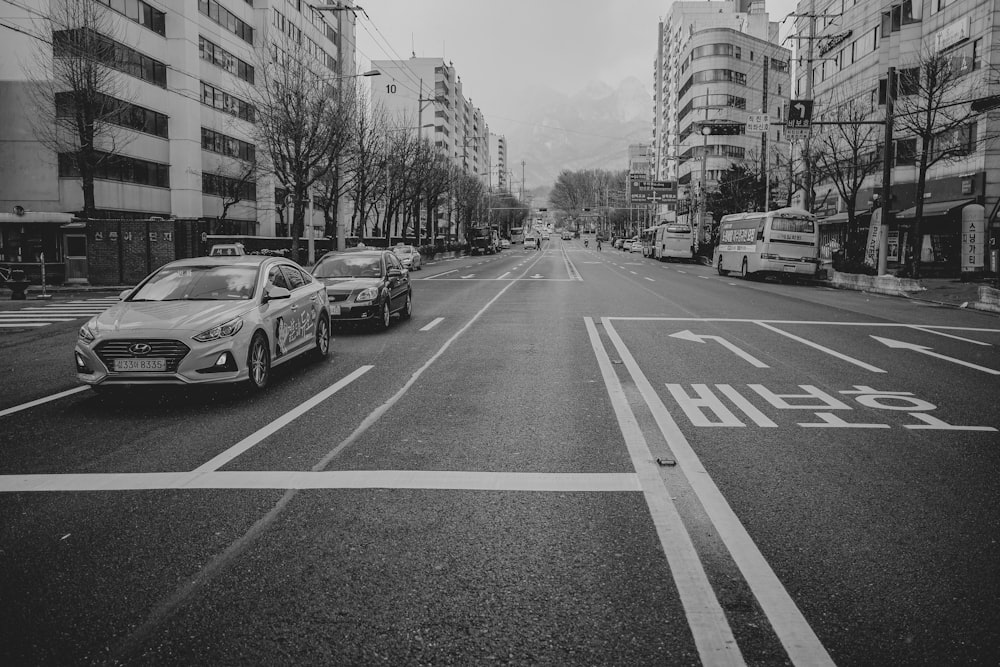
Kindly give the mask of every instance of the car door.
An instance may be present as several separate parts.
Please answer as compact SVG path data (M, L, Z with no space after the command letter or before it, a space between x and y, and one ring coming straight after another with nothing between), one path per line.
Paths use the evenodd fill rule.
M314 337L316 324L320 307L316 290L312 288L312 278L304 273L299 267L290 263L281 265L283 274L291 292L291 298L290 315L287 324L289 330L286 343L288 352L295 352L311 343Z
M277 360L285 356L290 351L289 342L290 326L293 316L293 298L286 299L276 299L265 302L261 305L262 323L266 328L270 337L273 359ZM287 280L279 263L273 263L268 267L265 285L265 292L273 287L282 288L291 291Z
M403 307L409 286L409 279L408 272L396 256L388 252L386 255L386 266L387 274L394 269L398 270L401 275L397 276L387 276L387 282L389 287L391 302L390 308L394 311Z

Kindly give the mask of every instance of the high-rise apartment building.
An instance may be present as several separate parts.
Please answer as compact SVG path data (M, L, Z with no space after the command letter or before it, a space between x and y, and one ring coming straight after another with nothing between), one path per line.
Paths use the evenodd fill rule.
M95 180L95 203L98 217L215 219L222 214L222 192L241 167L259 159L261 148L255 144L254 113L247 91L261 85L259 63L271 54L271 37L281 35L297 43L312 60L311 66L337 80L355 72L355 15L351 10L319 11L303 0L17 0L0 0L0 118L0 211L81 212L83 205L81 179L71 162L55 154L39 140L32 119L58 113L62 103L57 90L51 108L36 108L28 91L47 75L45 61L52 62L53 48L43 31L50 4L55 12L62 3L91 3L103 10L99 25L107 27L106 43L115 56L107 63L122 74L119 103L130 110L121 116L119 159L103 168ZM261 173L248 181L241 200L227 211L228 231L269 236L288 233L277 210L283 207L288 222L287 203L272 174ZM28 228L23 224L0 224L0 251L5 259L25 258L28 240L50 258L61 254L65 241L55 225ZM317 215L314 228L322 231L322 221Z
M790 92L790 51L778 45L778 24L768 20L763 0L736 0L719 2L675 1L666 19L659 24L657 56L654 66L654 136L652 170L655 179L678 181L678 213L684 213L699 193L714 189L721 174L739 163L760 171L765 155L768 173L774 178L782 159L787 166L789 146L782 127L773 125L764 133L746 133L745 128L750 113L768 113L772 122L782 121ZM702 133L706 125L727 127L727 133Z
M489 154L491 163L490 168L490 180L489 184L494 192L510 192L511 187L508 169L507 156L507 141L505 136L496 134L491 132L489 135Z

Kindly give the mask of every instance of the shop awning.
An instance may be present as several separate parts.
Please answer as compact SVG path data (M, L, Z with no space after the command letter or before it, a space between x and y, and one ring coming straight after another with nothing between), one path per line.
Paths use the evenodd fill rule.
M820 225L833 224L842 224L848 222L848 212L844 211L839 213L834 214L824 219L818 221ZM857 219L863 215L870 214L870 210L865 209L855 211L855 219Z
M928 202L923 205L922 218L939 217L945 217L953 211L960 209L967 205L975 203L976 199L957 200L936 202ZM911 220L916 218L916 207L912 207L899 212L896 216L896 220Z

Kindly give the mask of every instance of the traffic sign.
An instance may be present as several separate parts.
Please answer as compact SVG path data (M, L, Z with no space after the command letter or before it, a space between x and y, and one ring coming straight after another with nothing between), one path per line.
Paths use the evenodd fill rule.
M750 113L748 117L746 125L746 132L767 132L770 122L769 115L766 113Z
M786 123L786 128L797 128L806 129L811 127L811 123L813 106L813 100L791 100Z

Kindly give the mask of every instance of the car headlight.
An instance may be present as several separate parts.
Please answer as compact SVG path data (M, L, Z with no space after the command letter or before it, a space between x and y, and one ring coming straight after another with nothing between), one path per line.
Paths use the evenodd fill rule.
M370 287L362 290L358 295L356 299L357 302L368 301L375 301L378 297L378 288L374 287Z
M193 337L195 341L203 342L207 342L233 336L240 331L243 325L243 320L240 316L223 324L203 332Z
M79 329L78 335L79 339L86 343L90 343L94 341L96 337L96 333L93 328L94 323L92 319L91 321L89 321Z

